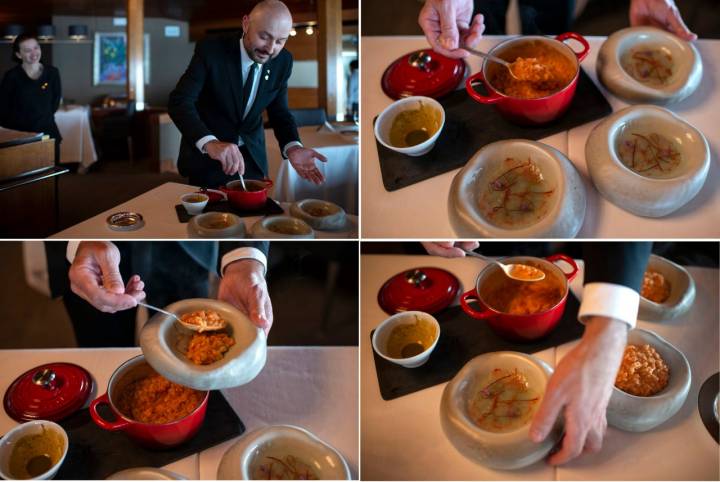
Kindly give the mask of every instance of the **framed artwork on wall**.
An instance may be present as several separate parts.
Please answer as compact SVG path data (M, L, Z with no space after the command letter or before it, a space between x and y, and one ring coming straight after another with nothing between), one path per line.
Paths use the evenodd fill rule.
M127 80L127 38L125 32L96 32L94 44L93 75L93 85L125 85ZM144 84L150 84L150 36L146 33L144 37Z

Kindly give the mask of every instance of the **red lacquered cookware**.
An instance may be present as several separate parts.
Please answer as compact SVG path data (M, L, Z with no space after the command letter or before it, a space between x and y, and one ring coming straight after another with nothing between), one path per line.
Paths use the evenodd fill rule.
M381 86L386 95L394 99L412 96L424 96L434 98L439 98L453 91L462 81L466 72L466 63L461 59L452 59L442 55L429 49L411 52L395 60L385 71L381 80Z
M92 420L99 426L105 430L114 431L120 430L126 433L131 439L144 446L152 448L166 448L178 445L193 437L201 427L205 417L210 392L206 392L203 400L194 411L182 418L172 422L163 424L151 424L135 421L122 414L117 408L115 402L121 391L130 383L155 372L145 360L144 355L140 355L127 361L115 370L108 384L108 388L106 393L92 402L89 409ZM98 411L98 407L102 405L109 406L114 415L116 420L112 422L104 419Z
M506 264L517 263L521 264L529 262L543 270L546 274L546 280L562 283L563 289L563 296L558 303L546 311L525 315L509 314L498 311L492 307L488 300L483 300L481 295L484 284L493 278L498 279L498 274L503 272L496 264L487 265L478 275L475 288L463 294L461 298L461 304L463 311L474 318L480 320L485 320L492 329L501 337L515 341L531 341L541 338L553 330L563 315L569 290L569 284L577 274L578 268L573 259L563 254L555 254L544 259L532 257L516 257L506 258L501 261ZM561 260L569 264L573 270L567 273L562 270L554 263ZM476 300L482 309L478 311L469 305Z
M240 180L229 181L225 187L220 187L220 190L226 194L231 205L241 210L252 210L262 208L266 203L269 189L273 186L273 181L269 179L261 180L244 180L247 190L242 190L242 185Z
M385 312L392 315L403 311L420 311L431 314L436 313L448 307L456 299L460 286L458 279L448 271L433 267L422 267L408 270L397 274L384 283L378 294L378 303Z
M571 60L575 64L576 72L571 82L561 90L545 97L532 99L511 97L495 89L491 83L487 81L489 65L493 65L497 69L497 64L491 61L485 60L480 71L466 79L466 89L471 98L481 103L494 105L507 119L520 124L543 124L551 121L563 114L571 102L575 92L580 71L580 63L587 55L590 49L588 42L580 34L569 32L558 35L554 39L540 36L524 36L510 39L502 42L490 50L489 54L512 62L516 59L504 58L503 52L524 43L538 41L548 45ZM583 50L578 53L563 42L569 39L574 39L582 44ZM488 96L481 95L473 88L473 84L482 82L488 92Z

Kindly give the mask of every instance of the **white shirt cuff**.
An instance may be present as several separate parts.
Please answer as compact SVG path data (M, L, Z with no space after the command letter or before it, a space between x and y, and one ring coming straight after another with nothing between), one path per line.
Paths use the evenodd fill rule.
M204 146L209 142L215 140L219 140L213 135L207 135L198 140L195 145L199 149L201 153L206 154L206 149L205 151Z
M290 148L295 146L304 147L303 144L297 141L292 141L287 144L283 147L282 153L283 159L287 159L287 150Z
M66 250L66 259L72 264L76 255L78 249L80 245L81 241L69 241Z
M583 289L582 301L578 316L579 321L584 323L588 317L597 316L612 318L626 323L630 329L635 328L638 314L640 296L638 292L628 287L616 284L599 282L593 282L585 285Z
M226 267L232 262L244 259L252 259L261 263L263 267L263 275L265 275L267 271L267 259L264 253L258 249L253 247L242 247L231 251L224 255L221 261L221 267L220 274L222 276Z

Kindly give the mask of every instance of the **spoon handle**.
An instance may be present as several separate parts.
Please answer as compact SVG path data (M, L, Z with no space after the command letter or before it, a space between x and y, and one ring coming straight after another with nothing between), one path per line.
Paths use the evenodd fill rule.
M467 51L473 54L490 60L501 64L510 69L511 64L503 59L497 57L471 48L466 46L461 47Z
M496 261L477 253L473 251L461 248L461 250L466 253L465 254L469 256L478 258L490 263L496 263Z
M158 307L142 302L138 301L138 305L140 305L153 310L160 312L176 319L179 320L179 318L174 314Z
M240 174L239 177L242 187L244 191L247 191L246 184L245 186L243 175Z

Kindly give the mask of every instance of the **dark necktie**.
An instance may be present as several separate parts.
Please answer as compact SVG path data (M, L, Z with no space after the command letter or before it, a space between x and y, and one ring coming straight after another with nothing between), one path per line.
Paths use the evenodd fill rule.
M249 99L259 65L256 63L252 63L247 78L243 87L243 108L241 114L244 119L244 117L249 105Z

